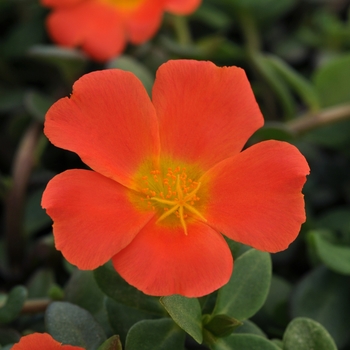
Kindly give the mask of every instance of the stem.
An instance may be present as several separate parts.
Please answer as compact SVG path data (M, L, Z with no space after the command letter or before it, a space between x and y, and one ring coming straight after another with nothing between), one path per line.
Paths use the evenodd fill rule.
M47 299L32 299L34 300L29 300L25 302L21 311L22 314L29 314L40 313L45 312L46 309L52 301L53 300Z
M249 12L241 10L240 11L240 19L241 27L245 41L247 51L249 56L255 55L256 54L260 51L261 47L261 43L259 34L254 19Z
M47 298L42 298L44 299L37 299L27 300L23 305L21 312L21 314L28 314L43 313L51 302L52 302L52 300ZM3 306L0 302L0 308Z
M285 86L276 75L276 74L267 60L265 56L261 51L261 44L260 35L253 16L247 11L237 8L236 11L238 11L241 29L245 40L245 47L247 56L253 68L256 72L265 82L275 94L283 109L286 118L291 119L295 114L295 110L292 98Z
M183 16L179 16L175 15L173 16L172 16L176 34L177 36L178 43L183 46L187 46L192 44L192 39L188 24L187 18Z
M287 126L291 132L297 135L302 134L310 130L326 125L343 120L350 119L350 105L349 103L325 109L317 113L308 113L296 119L290 121L286 123Z
M13 182L12 187L8 193L5 204L5 235L6 245L11 272L16 276L20 272L22 260L24 255L24 246L22 230L22 221L24 206L25 195L29 178L35 163L34 154L40 135L42 127L38 122L35 122L29 126L24 135L15 156L13 167Z

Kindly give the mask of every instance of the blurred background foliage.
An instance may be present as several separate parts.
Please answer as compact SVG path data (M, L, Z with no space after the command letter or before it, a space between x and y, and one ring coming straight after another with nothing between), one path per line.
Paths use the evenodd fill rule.
M141 46L128 46L123 55L104 64L93 62L81 52L57 47L49 39L45 29L45 18L48 12L37 0L0 0L0 289L0 343L6 350L24 333L34 331L48 331L57 339L92 349L120 349L120 343L112 334L118 334L127 349L158 349L155 344L164 343L160 349L182 349L186 331L186 349L201 349L206 347L198 344L204 339L211 349L226 349L226 345L244 348L247 334L255 334L250 344L260 338L279 339L267 344L261 342L259 349L305 349L293 341L295 334L302 335L303 330L323 325L341 350L350 349L350 54L350 6L347 0L203 0L202 6L190 17L181 17L165 14L161 29L152 40ZM69 265L54 248L50 219L40 207L41 195L48 181L56 174L66 169L84 166L76 155L52 146L42 133L45 112L54 101L70 94L73 82L83 74L97 69L118 68L134 72L142 81L150 94L156 69L165 61L179 58L210 60L221 66L238 65L246 70L266 121L265 126L249 139L249 145L267 139L285 140L296 145L309 161L311 172L304 190L308 218L298 238L286 251L272 255L272 275L259 282L258 271L252 284L266 290L249 311L245 306L251 301L234 301L235 286L188 305L185 300L177 300L175 305L182 305L189 314L178 321L173 313L174 300L157 300L139 295L122 282L107 265L93 272L82 272ZM231 242L234 255L246 257L245 247L240 247ZM252 253L248 265L253 269L263 258ZM333 345L322 338L326 333L321 333L322 344L314 349L332 349ZM156 340L148 347L139 341L146 336ZM227 300L232 300L232 315L226 310ZM242 335L235 339L220 337L233 333ZM62 327L62 317L69 318L71 323ZM228 319L218 317L224 308ZM75 344L78 336L86 343ZM236 285L245 282L243 274ZM200 319L202 312L210 317ZM51 300L59 300L47 307Z

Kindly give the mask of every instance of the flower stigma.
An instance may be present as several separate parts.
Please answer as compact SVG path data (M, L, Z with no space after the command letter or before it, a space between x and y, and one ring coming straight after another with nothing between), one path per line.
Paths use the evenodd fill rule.
M206 219L199 210L203 208L204 201L201 199L206 197L202 187L202 183L198 181L194 181L191 175L198 172L183 166L176 167L166 167L160 170L151 170L146 172L142 171L142 175L140 178L142 186L139 191L142 194L138 196L138 206L144 209L156 211L159 216L156 223L162 223L173 226L181 225L186 236L188 234L187 223L196 219L206 222ZM198 196L201 191L201 197Z

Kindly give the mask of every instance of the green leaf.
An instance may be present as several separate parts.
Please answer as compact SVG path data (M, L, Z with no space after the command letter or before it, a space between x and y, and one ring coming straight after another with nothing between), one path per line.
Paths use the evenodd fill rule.
M158 298L146 295L130 285L117 273L111 264L107 264L100 267L94 271L94 274L97 284L106 295L118 302L152 314L164 316L165 315L164 311L159 302Z
M350 246L346 246L332 243L327 238L322 231L310 231L308 236L311 241L315 246L317 254L321 260L327 267L335 272L346 275L350 275Z
M255 19L260 21L267 22L275 21L277 19L289 10L296 4L296 0L281 0L277 2L273 0L217 0L215 1L225 5L229 8L228 9L232 8L232 14L235 15L238 11L238 9L248 11L253 14Z
M52 45L34 45L28 52L29 56L50 64L56 67L60 72L70 86L83 72L85 68L87 62L87 58L82 53L77 50L73 49L68 49Z
M283 349L283 341L279 339L271 339L271 342L277 346L281 349Z
M96 350L106 339L105 333L99 324L95 320L89 312L77 306L67 302L54 302L46 309L45 319L47 330L56 340L63 343L82 347L87 350Z
M314 226L320 229L328 229L339 232L341 234L337 236L339 243L343 243L350 244L350 216L349 214L350 210L350 206L346 206L333 209L328 211L315 221ZM340 170L336 170L337 172Z
M252 249L238 257L235 263L233 273L228 283L219 290L216 304L212 315L225 314L239 320L243 320L251 317L259 310L264 303L268 294L271 280L271 259L269 254Z
M10 344L3 347L0 347L1 350L11 350L14 344Z
M272 276L271 284L269 292L266 300L263 306L259 311L254 317L254 321L264 326L264 330L270 334L277 336L281 336L290 320L289 311L289 303L291 291L292 287L287 281L277 276Z
M122 55L108 63L107 68L115 68L120 69L134 73L140 80L143 84L149 94L151 94L154 81L154 78L150 71L141 63L131 57L126 55Z
M7 88L0 86L0 112L8 112L13 110L22 106L25 93L23 92L25 91L20 88L11 88L7 87Z
M266 58L279 75L285 79L299 96L309 108L309 110L314 112L320 110L320 103L319 98L313 85L300 74L292 68L282 60L276 56L268 55Z
M191 16L197 20L201 21L215 29L225 29L229 27L231 23L231 17L222 9L217 8L214 6L209 5L211 4L203 4L203 6L200 6L196 12Z
M0 309L0 324L7 324L11 322L16 319L19 315L22 309L24 303L27 297L27 291L25 287L21 286L17 286L12 289L8 295L5 303Z
M266 334L253 322L249 320L244 320L242 325L236 328L234 331L235 334L252 334L257 335L262 337L267 338Z
M277 97L282 107L285 119L290 119L294 117L296 113L296 105L293 97L288 87L285 82L276 71L269 60L265 56L261 54L255 54L250 57L255 67L273 91Z
M46 113L51 106L55 101L54 99L41 93L37 91L30 91L25 94L24 104L29 113L37 120L41 122L43 122L45 118Z
M39 298L48 297L49 293L51 287L53 287L55 283L54 279L54 275L52 270L45 268L43 268L38 270L35 274L33 274L29 281L27 285L28 293L28 298Z
M195 339L198 343L202 343L203 339L202 332L202 314L200 304L197 298L188 298L178 295L173 295L160 298L160 302L164 307L172 318L178 325Z
M289 324L287 328L283 337L283 350L308 350L312 349L323 350L338 350L333 340L329 334L323 326L317 322L307 318L296 318Z
M126 350L180 350L184 349L185 333L169 318L156 320L144 320L137 323L130 329L126 339Z
M292 298L291 309L292 317L306 317L311 318L320 323L325 327L334 339L339 348L345 345L350 339L348 324L350 324L350 313L343 310L350 310L350 277L336 274L322 266L315 269L310 273L306 275L302 281L297 285Z
M105 341L98 349L99 350L122 350L122 344L121 344L119 336L115 335Z
M350 120L346 119L347 120L342 120L335 123L322 126L309 131L302 136L308 142L327 147L332 149L339 150L346 150L346 151L350 149L350 140L349 136L350 132Z
M79 306L90 312L107 333L112 332L109 324L105 301L107 297L105 295L98 286L94 278L94 275L92 271L83 271L75 269L69 281L66 285L64 293L64 300Z
M261 350L279 350L279 347L274 344L270 341L265 338L256 335L246 334L233 334L228 337L217 339L214 343L209 345L211 350L230 350L237 349Z
M208 321L204 318L203 322L203 326L215 336L213 337L225 337L231 334L236 328L241 326L243 323L237 320L226 315L217 315L211 318L208 314Z
M130 307L124 304L119 303L108 297L107 296L106 306L109 322L115 334L119 335L122 342L124 344L128 332L132 326L141 320L152 319L156 317L149 313L144 312L135 308Z
M314 83L323 107L327 107L348 102L350 102L350 54L345 54L335 58L327 62L317 70L313 78Z
M14 343L18 342L20 340L21 336L19 332L13 329L9 328L0 328L0 346Z
M288 141L292 141L294 137L290 130L285 123L277 122L266 122L263 127L256 131L252 136L248 142L253 144L266 140L273 140Z
M45 210L41 206L41 200L44 189L45 188L41 188L29 194L26 200L24 218L24 229L26 235L31 235L35 234L39 230L50 225L51 221L50 217L46 214Z
M0 39L4 39L2 50L2 56L10 59L16 57L23 57L30 47L43 41L45 37L45 28L42 20L42 16L45 10L39 3L22 2L21 11L27 15L20 18L22 19L17 21L11 27L9 34L6 33L6 29L3 34L7 34L6 36L2 35Z

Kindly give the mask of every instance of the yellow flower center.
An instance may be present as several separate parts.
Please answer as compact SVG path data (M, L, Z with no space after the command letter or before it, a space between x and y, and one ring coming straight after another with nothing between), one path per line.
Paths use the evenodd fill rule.
M116 7L117 9L122 10L128 11L133 10L143 3L145 1L143 0L101 0L104 2L111 5Z
M202 187L200 182L196 181L200 174L196 168L192 166L179 165L175 167L169 167L169 161L159 168L161 169L151 170L144 169L138 173L137 180L140 188L137 196L134 195L132 200L140 209L156 211L158 215L157 223L173 226L181 225L186 236L188 232L187 227L187 223L196 219L206 222L207 221L200 211L204 209L204 205L206 201L206 191Z

